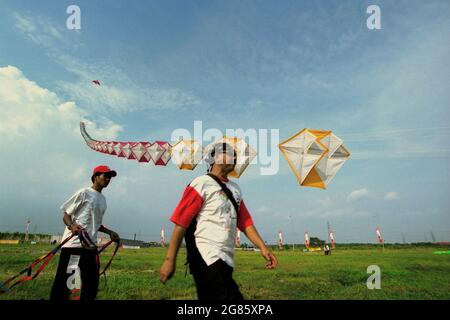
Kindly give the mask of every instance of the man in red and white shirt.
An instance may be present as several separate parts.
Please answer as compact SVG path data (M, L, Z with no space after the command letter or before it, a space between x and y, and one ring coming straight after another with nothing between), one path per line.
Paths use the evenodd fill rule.
M177 253L183 238L185 237L189 266L195 281L199 300L241 300L244 299L232 277L234 265L234 252L237 228L246 235L253 244L261 250L261 254L267 260L266 269L274 269L277 264L277 259L268 249L255 228L251 217L242 198L242 192L237 184L228 180L227 175L233 171L236 163L236 152L229 144L221 143L216 145L209 156L210 173L196 178L187 186L181 199L170 219L175 225L166 258L160 269L160 279L163 284L171 278L175 271ZM218 178L231 191L235 204L230 199L220 184L214 180ZM238 210L234 209L237 203Z

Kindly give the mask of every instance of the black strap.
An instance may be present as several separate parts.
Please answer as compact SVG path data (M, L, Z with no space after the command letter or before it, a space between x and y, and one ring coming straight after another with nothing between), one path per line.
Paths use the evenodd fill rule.
M236 211L237 216L239 213L239 207L232 193L228 187L220 180L220 178L212 174L208 173L207 175L216 181L232 203Z
M194 234L197 226L197 222L195 218L194 218L187 229L184 236L186 245L186 249L187 253L185 267L186 265L185 275L186 277L188 270L188 266L190 273L198 270L199 265L201 265L202 258L200 253L197 248Z

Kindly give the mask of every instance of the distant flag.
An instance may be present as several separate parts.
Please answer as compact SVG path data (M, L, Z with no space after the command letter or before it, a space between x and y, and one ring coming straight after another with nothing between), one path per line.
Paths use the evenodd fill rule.
M93 80L92 83L93 83L100 86L101 85L99 80Z
M31 222L28 218L26 226L26 230L25 241L28 241L29 227L31 223Z
M282 230L280 229L278 232L278 246L281 251L283 247L282 233Z
M384 240L382 238L380 230L377 226L376 228L376 233L378 238L378 242L381 244L383 244Z
M334 238L333 231L330 230L329 235L329 236L333 250L335 247L335 243Z
M165 247L165 236L164 229L162 226L161 231L161 246L164 247Z
M308 250L309 248L309 246L310 244L308 232L305 232L305 245Z
M240 230L237 230L236 240L235 242L235 246L239 248L241 246L240 239Z

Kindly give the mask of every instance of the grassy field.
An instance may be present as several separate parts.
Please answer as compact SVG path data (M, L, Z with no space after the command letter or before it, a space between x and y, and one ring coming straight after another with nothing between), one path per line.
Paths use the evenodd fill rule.
M416 248L387 248L383 251L379 248L373 248L343 249L334 250L331 256L325 256L320 253L305 253L300 250L274 251L279 259L279 267L275 270L265 270L263 260L258 252L246 251L237 251L234 277L246 299L274 299L278 300L291 299L450 299L450 254L436 255L433 251L449 249L440 247ZM160 283L158 271L165 254L165 249L160 248L136 249L120 249L107 274L107 283L102 277L98 299L122 299L129 300L152 299L197 299L193 279L189 274L185 278L185 250L181 249L178 259L176 275L164 286ZM50 250L52 246L42 245L0 245L0 281L3 281L28 265L31 261ZM8 293L0 295L0 300L19 299L48 299L59 256L56 256L43 272L34 280L18 286ZM366 281L369 276L366 272L368 265L378 265L381 270L381 290L367 290ZM111 247L102 257L101 261L106 262L112 251Z

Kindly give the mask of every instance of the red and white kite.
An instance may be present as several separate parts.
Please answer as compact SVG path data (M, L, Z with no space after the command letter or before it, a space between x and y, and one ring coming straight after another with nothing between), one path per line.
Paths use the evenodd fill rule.
M92 149L99 152L141 162L152 162L156 165L166 166L171 159L175 162L180 169L185 170L193 170L197 165L207 154L202 146L194 140L182 140L178 142L173 146L168 142L164 141L146 142L128 142L106 141L99 141L92 139L86 131L84 122L80 122L80 131L87 145ZM216 143L223 142L228 142L235 148L237 155L237 163L234 170L229 176L239 178L256 155L256 152L243 140L239 138L232 138L224 137L207 147L210 152Z
M308 250L309 248L309 246L310 244L308 232L305 232L305 245Z
M281 228L278 232L278 246L281 251L283 247L282 231Z
M98 141L91 138L85 129L85 125L82 121L80 124L80 130L83 137L89 147L94 150L103 153L140 162L152 162L156 165L166 166L171 158L171 146L169 142L162 141L148 142L127 142L105 141Z
M92 83L93 83L100 86L101 85L99 80L93 80Z
M381 235L380 229L377 227L376 228L376 232L378 240L378 241L381 245L384 241Z

